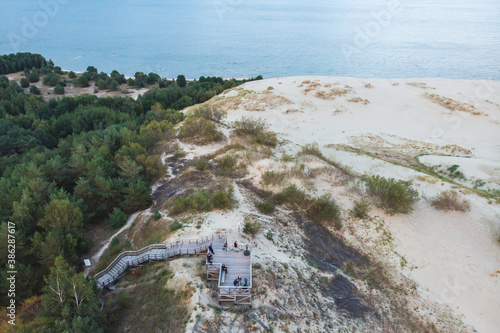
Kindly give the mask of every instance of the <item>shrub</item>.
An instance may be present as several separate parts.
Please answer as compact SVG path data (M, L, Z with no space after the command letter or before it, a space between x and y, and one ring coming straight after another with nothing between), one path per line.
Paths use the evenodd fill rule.
M213 205L214 208L223 209L228 209L232 208L234 202L233 193L234 195L234 190L232 186L229 186L227 191L219 190L214 191L211 198Z
M469 201L460 198L458 193L454 191L446 191L436 196L431 200L431 204L435 209L440 210L452 210L465 212L466 211L470 211L470 205Z
M217 190L212 193L205 189L198 190L191 194L183 197L177 198L174 202L170 210L171 215L179 214L189 210L194 212L211 211L214 207L220 209L231 209L235 201L234 196L234 189L230 185L226 191L221 190Z
M309 219L315 222L334 222L336 229L341 229L340 217L340 209L332 198L328 195L324 195L314 200L312 204L308 209L306 214Z
M217 107L209 105L202 105L194 110L190 115L194 118L202 118L213 121L219 122L227 116L227 112Z
M465 177L463 173L461 171L457 170L459 167L459 165L454 165L448 168L450 178L456 178L465 179Z
M379 205L385 209L390 214L407 213L411 211L413 205L418 199L418 193L412 186L412 182L408 181L396 180L392 178L388 179L380 176L373 176L365 178L368 193L379 200Z
M276 171L267 171L262 174L261 182L265 185L280 185L284 182L285 178L285 173L280 171L274 172Z
M252 236L252 238L260 231L262 226L259 222L252 219L248 217L245 217L245 222L243 230L244 233Z
M89 87L90 85L88 79L84 76L83 75L81 76L77 79L77 84L78 86L83 88L85 87Z
M153 218L156 220L160 219L162 216L158 209L154 209L153 212Z
M355 200L353 209L351 211L351 215L355 217L360 219L364 219L368 218L368 214L370 209L370 203L363 199L360 201L356 201Z
M211 142L219 141L223 139L223 135L217 128L215 124L208 120L203 118L190 118L185 120L180 128L179 133L179 137L182 139L191 139L196 143L205 144Z
M59 84L58 84L54 87L53 91L55 94L62 95L65 93L64 87Z
M271 202L267 201L263 201L256 204L256 206L259 210L261 212L265 214L271 214L275 209L275 205Z
M204 171L208 169L209 165L208 161L204 158L202 158L194 162L194 164L195 168L199 171Z
M111 243L110 241L110 246L113 247L115 247L119 245L120 244L120 240L115 236L114 238L113 236Z
M29 86L29 81L25 78L21 78L19 82L21 87L24 88L28 88Z
M235 127L235 133L240 136L244 134L249 135L255 143L262 144L267 146L274 147L278 144L276 133L268 130L268 124L264 120L260 119L255 119L243 117L242 116L241 120L234 123Z
M237 160L234 156L230 155L226 155L224 156L218 160L218 167L216 171L216 174L220 176L230 176L232 173L236 165Z
M308 199L306 193L298 188L297 186L293 184L285 188L279 193L274 196L275 199L278 204L295 204L301 207Z
M307 196L305 192L297 188L297 186L293 184L294 185L290 185L284 189L279 193L275 195L275 199L278 204L286 204L284 203L295 204L301 206L308 200Z
M68 74L68 78L72 79L76 78L76 75L74 71L70 71Z
M322 158L323 156L323 155L317 143L312 143L314 144L306 144L306 145L302 147L301 154L309 155L313 155Z
M278 142L277 137L275 133L270 131L265 131L263 132L259 132L255 134L253 138L256 143L271 147L276 147Z
M37 95L41 94L41 92L35 85L31 85L29 90L31 94L33 94Z
M289 162L293 161L293 156L285 153L283 153L281 157L281 161L284 162Z
M176 158L181 158L186 156L187 154L183 149L179 149L175 151L173 155Z
M193 211L210 211L213 209L213 205L211 201L211 197L209 192L205 189L201 190L199 190L190 195L188 204L189 204L190 209Z
M182 228L183 225L176 219L170 224L169 228L171 232L172 231L175 231L181 228Z
M47 75L43 78L42 82L44 85L53 86L57 86L55 85L60 84L60 79L58 75L52 73Z
M127 220L127 215L119 208L115 207L113 211L109 216L110 220L109 220L112 227L116 229L121 227L124 226Z

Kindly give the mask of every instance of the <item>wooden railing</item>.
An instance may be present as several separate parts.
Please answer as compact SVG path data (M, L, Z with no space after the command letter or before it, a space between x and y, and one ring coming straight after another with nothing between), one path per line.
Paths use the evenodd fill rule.
M210 236L206 236L198 239L189 239L181 240L165 244L153 244L136 251L126 251L121 253L102 271L94 275L94 278L100 287L105 287L120 277L128 267L136 266L145 261L158 260L163 260L178 255L182 255L197 254L202 252L207 249L209 243L215 239L225 238L226 234L215 234ZM161 254L147 254L145 253L156 249L166 250L166 252ZM99 282L98 280L107 274L112 276L104 281ZM134 259L126 260L125 263L120 263L125 257L135 257ZM199 246L191 247L184 247L185 244L196 244Z

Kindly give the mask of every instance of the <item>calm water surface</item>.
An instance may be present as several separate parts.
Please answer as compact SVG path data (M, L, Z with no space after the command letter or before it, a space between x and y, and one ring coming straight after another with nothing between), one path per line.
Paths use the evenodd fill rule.
M90 64L107 73L114 69L132 76L136 71L155 72L168 78L183 74L191 78L207 75L230 77L247 77L259 75L266 77L305 75L325 75L384 78L399 77L433 77L475 79L500 79L500 0L409 0L391 1L369 0L273 0L105 0L2 0L0 6L0 54L27 51L41 53L66 69L83 70Z

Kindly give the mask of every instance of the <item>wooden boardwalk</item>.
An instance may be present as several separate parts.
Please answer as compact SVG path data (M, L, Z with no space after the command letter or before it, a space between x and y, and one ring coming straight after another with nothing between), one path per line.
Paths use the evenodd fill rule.
M218 286L219 302L235 302L235 304L251 304L252 272L252 266L251 255L244 256L245 245L241 245L235 250L231 244L226 252L222 250L222 245L226 238L226 234L217 234L196 239L191 239L181 240L166 244L153 244L137 251L126 251L117 256L109 266L99 273L95 274L94 278L100 288L105 288L115 283L119 278L125 274L128 268L139 266L143 263L153 261L169 259L179 255L204 255L206 256L209 244L213 244L214 253L214 259L212 264L206 263L207 273L207 280L218 280ZM233 282L239 274L248 281L247 286L234 286ZM224 264L228 267L228 275L221 274L221 265Z

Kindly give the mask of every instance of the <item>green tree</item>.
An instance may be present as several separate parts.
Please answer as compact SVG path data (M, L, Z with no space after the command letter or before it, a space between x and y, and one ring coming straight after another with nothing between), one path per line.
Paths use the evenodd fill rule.
M153 120L149 124L141 126L140 131L140 138L146 148L149 149L153 148L157 143L164 140L168 140L172 139L175 135L172 124L167 121L160 121L160 122Z
M31 85L29 90L31 94L37 95L41 94L41 92L38 87L34 86L36 85Z
M21 87L24 88L28 88L29 86L29 81L25 78L21 78L19 82Z
M51 267L56 257L61 255L71 262L77 262L78 258L78 254L83 252L88 244L86 242L85 230L83 227L83 215L78 206L66 199L54 199L45 206L43 218L37 224L46 232L45 236L40 233L35 234L35 242L36 252L45 267Z
M178 86L182 88L186 86L187 82L186 83L186 79L184 75L179 75L177 76L177 80L176 82Z
M54 93L59 95L63 95L65 92L64 87L59 84L57 84L53 90Z
M74 71L70 71L68 74L68 78L72 79L76 78L76 75Z
M88 79L84 76L83 75L81 76L77 79L77 82L78 86L83 88L84 87L89 87L90 85Z
M110 90L113 91L117 91L119 87L119 83L115 80L112 80L110 86Z
M129 159L125 159L125 160L119 162L118 165L121 170L120 173L121 176L128 181L133 181L137 179L139 179L139 174L142 172L143 168L140 164L139 166L135 161Z
M127 215L119 208L115 207L113 211L109 216L110 220L110 223L113 228L119 228L126 224L127 219Z
M125 212L129 213L145 209L151 204L151 189L147 186L145 182L139 181L133 182L135 183L130 183L128 187L125 191L125 199L122 203L121 207Z
M166 165L162 165L161 159L159 155L151 155L146 158L145 163L145 170L148 180L154 180L158 179L165 174L166 170Z
M39 81L39 79L40 79L38 74L34 72L32 72L31 74L30 72L28 79L30 83L35 83Z
M61 255L55 259L54 266L50 269L50 274L45 280L43 303L43 314L53 321L53 327L51 331L55 332L88 333L103 333L105 321L99 309L100 297L100 293L94 282L80 273L76 273L74 267L69 266Z
M106 81L102 79L99 79L97 83L97 86L99 90L103 90L107 89Z

